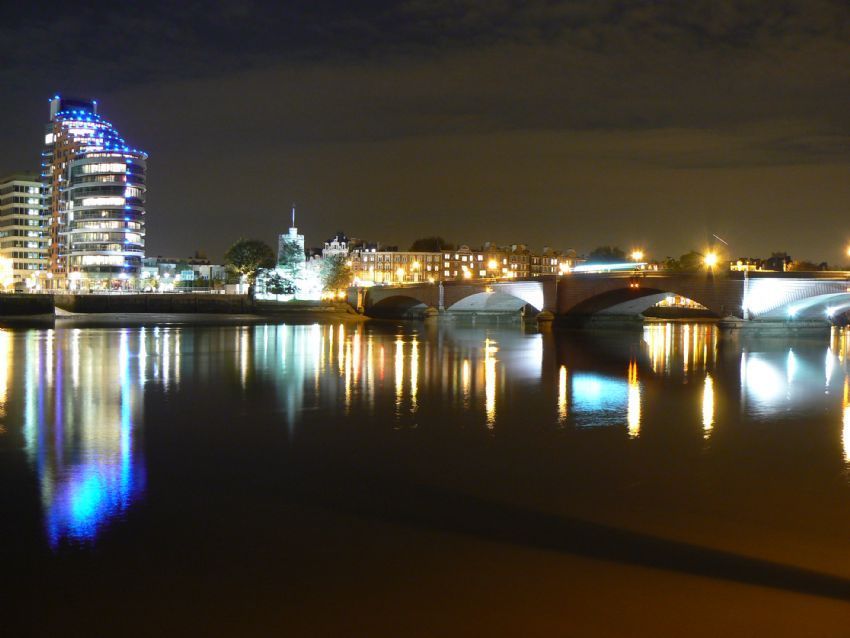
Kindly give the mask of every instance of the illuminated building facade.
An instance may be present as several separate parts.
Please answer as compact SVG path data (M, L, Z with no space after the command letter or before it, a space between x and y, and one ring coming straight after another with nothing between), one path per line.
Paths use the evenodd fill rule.
M372 248L355 250L350 253L352 273L356 284L385 283L415 283L440 280L440 267L442 254L438 252L408 251L383 251Z
M146 168L147 153L128 146L111 124L97 114L97 102L55 97L50 100L50 117L45 136L45 149L42 155L42 177L49 214L49 267L56 289L112 289L137 287L144 255Z
M347 256L349 252L349 239L343 231L338 231L333 237L325 241L322 251L322 258L335 257L340 255Z
M542 255L535 255L523 245L500 247L488 242L481 249L473 249L466 245L450 250L445 249L439 252L426 252L383 250L375 247L353 248L348 256L356 285L418 283L423 282L526 278L543 275L554 275L567 273L576 265L575 257L545 248Z
M486 243L482 250L474 250L465 245L460 246L455 250L443 250L442 279L447 280L459 279L501 278L510 276L506 251Z
M453 280L495 278L525 278L546 275L555 275L567 273L575 266L575 256L564 254L546 247L541 254L532 253L525 245L519 244L503 247L498 247L488 242L480 249L471 249L467 246L461 246L455 250L443 250L442 279Z
M0 287L7 289L11 287L37 288L42 286L45 280L47 267L48 239L47 235L49 215L45 205L42 184L36 175L23 173L0 178Z
M554 250L548 247L544 247L542 254L531 254L530 276L552 275L561 273L570 270L575 265L574 260L569 257L564 255L561 251Z

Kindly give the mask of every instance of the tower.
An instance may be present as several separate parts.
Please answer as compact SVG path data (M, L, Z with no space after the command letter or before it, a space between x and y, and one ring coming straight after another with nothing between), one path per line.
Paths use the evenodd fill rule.
M278 248L278 265L289 266L293 264L302 264L306 261L305 250L305 240L304 235L299 235L295 223L295 206L293 203L291 211L291 224L287 234L283 234L279 235Z
M45 148L42 154L42 180L45 186L45 198L50 212L49 235L49 268L57 288L127 288L139 277L144 254L146 170L147 153L129 147L110 122L99 116L97 101L57 96L50 99L50 120L46 128Z

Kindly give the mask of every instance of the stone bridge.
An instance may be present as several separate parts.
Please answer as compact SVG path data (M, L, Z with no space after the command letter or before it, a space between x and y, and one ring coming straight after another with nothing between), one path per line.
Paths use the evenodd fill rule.
M522 308L535 313L547 311L559 318L581 319L596 316L637 316L669 295L677 295L696 301L718 318L730 316L746 319L780 320L785 321L826 320L850 310L850 272L808 273L753 273L723 272L673 273L640 271L631 273L588 273L543 277L528 280L428 283L400 286L378 286L353 292L351 301L369 316L421 316L429 307L439 311L484 313L517 312Z

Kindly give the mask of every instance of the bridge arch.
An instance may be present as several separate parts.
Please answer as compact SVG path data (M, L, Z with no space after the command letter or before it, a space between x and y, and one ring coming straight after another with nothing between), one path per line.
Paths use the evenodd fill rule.
M765 318L799 320L816 319L823 320L850 312L850 292L837 292L835 293L823 293L784 303L759 316Z
M692 291L688 291L641 285L634 287L627 284L621 287L595 293L566 310L565 314L577 316L606 315L635 316L641 314L669 296L679 296L693 301L706 309L707 313L718 318L726 314L731 314L738 309L718 305L714 299L701 298Z
M491 290L470 294L458 300L445 310L452 312L470 312L491 313L518 312L527 306L537 313L542 309L536 304L543 304L535 298L532 303L523 297L501 289L497 290Z
M399 293L386 296L371 302L366 309L366 314L373 317L380 318L420 318L429 305L426 301L416 296Z

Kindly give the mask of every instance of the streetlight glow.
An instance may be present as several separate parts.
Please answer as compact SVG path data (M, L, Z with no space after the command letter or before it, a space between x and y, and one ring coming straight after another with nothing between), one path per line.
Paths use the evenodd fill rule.
M718 258L717 254L713 252L710 252L705 255L704 260L706 267L713 268L718 262Z
M644 256L644 254L642 250L634 250L630 255L632 260L638 262L643 260Z

